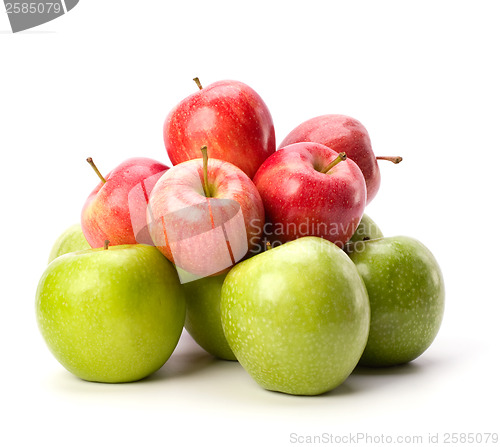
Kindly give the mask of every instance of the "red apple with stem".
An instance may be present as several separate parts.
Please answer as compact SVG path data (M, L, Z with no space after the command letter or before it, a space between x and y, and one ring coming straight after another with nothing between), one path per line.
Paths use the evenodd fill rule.
M84 236L93 248L101 247L104 240L109 240L111 245L120 245L141 243L153 245L146 223L146 210L150 193L159 177L169 168L165 165L149 158L132 158L125 161L110 172L107 176L103 177L93 162L92 158L87 159L101 180L86 200L81 215L81 223Z
M259 244L264 222L264 208L257 189L249 177L239 168L228 162L212 158L208 159L207 148L205 145L202 149L203 157L178 164L165 173L158 181L151 194L148 209L148 221L151 237L158 249L178 267L181 283L223 272L244 257L252 247Z
M254 180L264 204L266 216L265 237L270 235L272 240L276 240L282 243L305 236L315 236L324 238L342 247L353 235L363 214L366 201L366 184L360 168L342 152L340 154L321 144L305 142L289 145L278 151L266 160L259 169Z
M200 157L200 147L210 142L210 157L230 162L240 168L251 178L266 158L276 151L275 132L272 118L268 108L262 99L255 91L245 84L237 81L227 80L216 82L203 88L199 80L194 78L200 90L187 97L171 110L166 119L163 133L166 150L173 165Z
M313 142L323 144L337 152L345 152L348 158L354 161L362 171L365 178L367 190L367 205L374 198L380 186L380 173L377 160L387 160L396 163L402 162L402 157L388 157L382 156L376 157L372 149L370 138L366 129L358 120L345 115L331 114L316 117L304 122L291 131L285 138L279 148L282 148L290 144L301 142Z

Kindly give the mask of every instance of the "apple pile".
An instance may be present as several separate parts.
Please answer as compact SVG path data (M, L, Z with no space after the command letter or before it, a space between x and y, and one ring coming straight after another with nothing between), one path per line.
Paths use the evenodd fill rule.
M247 85L234 81L219 81L204 88L196 77L198 90L175 106L166 118L163 131L165 145L172 167L148 158L134 158L124 161L104 177L91 158L87 159L100 180L82 207L81 224L70 227L55 241L36 293L36 314L39 328L51 352L66 369L84 380L109 383L137 381L158 370L171 357L184 327L204 350L221 359L237 361L263 388L298 395L316 395L334 389L349 376L356 366L387 367L413 361L430 346L438 332L444 309L444 285L440 268L430 251L419 241L405 236L384 237L379 227L365 213L365 206L375 198L381 182L378 160L401 161L401 157L375 157L367 131L359 121L343 115L325 115L308 120L292 130L276 150L275 132L271 114L261 97Z

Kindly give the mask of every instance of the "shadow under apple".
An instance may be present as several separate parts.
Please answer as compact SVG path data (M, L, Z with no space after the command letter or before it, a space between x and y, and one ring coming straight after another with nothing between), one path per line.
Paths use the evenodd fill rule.
M413 362L409 362L398 365L386 367L374 367L358 366L353 370L352 375L357 376L384 376L407 375L411 375L419 373L424 368L421 364Z
M143 379L142 382L154 382L189 376L192 375L213 365L220 361L206 352L190 352L188 353L180 353L174 356L160 369L151 375Z
M178 345L169 359L160 369L148 377L144 378L142 382L154 382L162 380L167 380L184 377L195 374L200 371L218 365L222 362L226 363L226 361L218 359L201 348L185 330L184 330L179 341Z

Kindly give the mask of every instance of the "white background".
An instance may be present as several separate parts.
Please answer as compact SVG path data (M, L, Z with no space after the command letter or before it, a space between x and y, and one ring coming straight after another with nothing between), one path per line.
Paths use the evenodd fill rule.
M470 432L499 432L498 415L499 320L498 251L499 78L498 47L500 40L496 2L403 2L291 1L283 2L82 0L78 6L62 18L21 34L11 34L6 14L0 13L0 112L2 268L0 322L1 362L0 373L1 445L181 445L290 445L291 433L306 435L365 433L373 435L421 435L426 442L429 433ZM98 181L84 159L92 155L104 174L128 157L145 156L168 162L162 139L162 120L176 103L196 90L192 78L198 75L204 85L223 79L237 79L250 85L263 97L273 114L278 144L299 122L324 113L343 113L357 118L368 128L376 154L404 156L401 165L381 164L382 187L366 211L388 235L405 234L423 241L441 263L447 289L446 313L441 330L432 348L410 365L394 369L356 372L339 388L321 397L295 397L261 390L237 363L214 361L184 335L173 356L157 374L139 383L120 385L89 384L70 375L52 357L39 334L34 315L35 289L54 239L69 225L78 221L83 202Z

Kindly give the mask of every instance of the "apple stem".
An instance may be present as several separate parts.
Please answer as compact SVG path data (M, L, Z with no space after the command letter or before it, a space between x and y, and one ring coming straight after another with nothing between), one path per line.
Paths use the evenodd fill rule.
M110 243L110 241L109 240L105 240L104 243L104 250L108 250Z
M339 163L346 160L347 158L345 151L338 154L338 155L333 161L320 171L322 173L327 173L328 171Z
M400 156L377 156L376 159L379 160L383 160L390 161L395 164L401 163L400 162L404 159Z
M88 157L86 161L89 163L96 173L102 182L102 183L106 183L106 181L94 163L92 158L90 157Z
M200 81L198 77L194 77L196 78L193 78L193 80L201 91L203 88Z
M201 149L202 154L203 158L203 186L204 192L206 197L210 197L210 194L208 182L208 149L206 145L203 145Z

